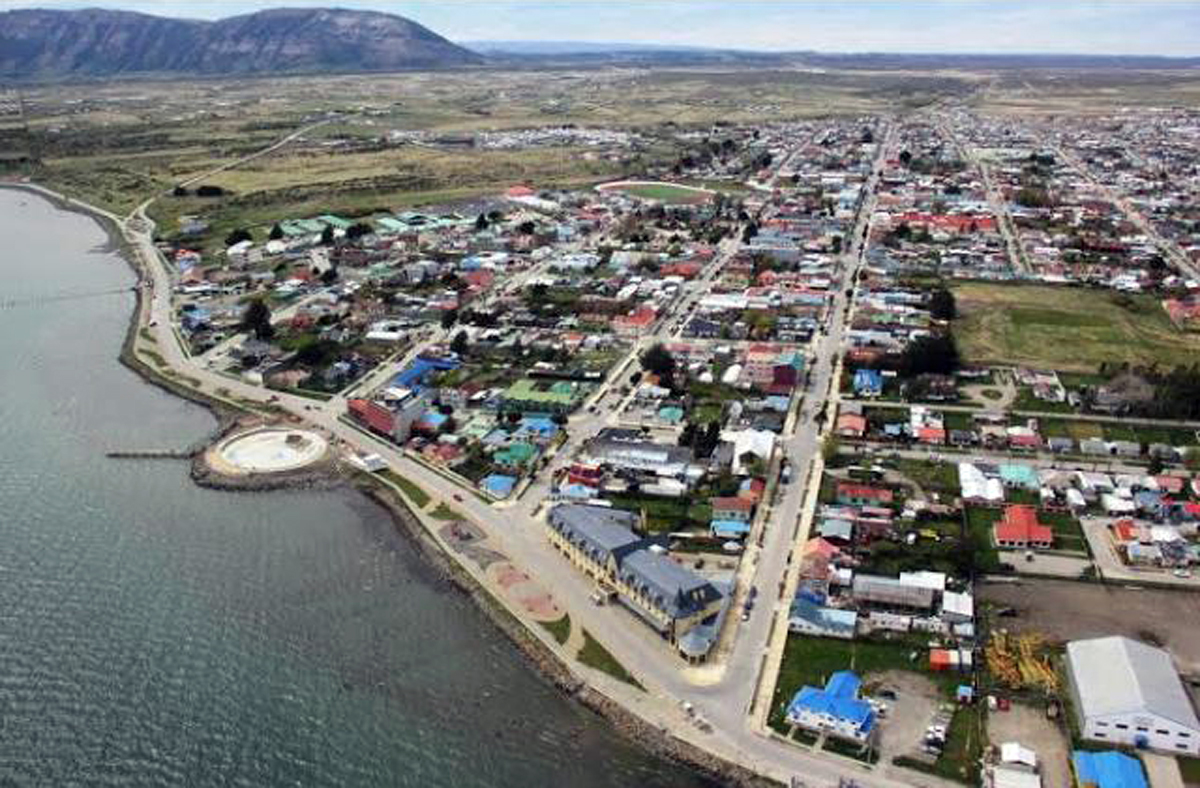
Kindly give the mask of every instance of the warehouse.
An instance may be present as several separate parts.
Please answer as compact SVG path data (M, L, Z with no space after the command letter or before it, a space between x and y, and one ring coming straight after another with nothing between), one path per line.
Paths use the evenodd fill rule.
M1178 753L1197 754L1200 750L1200 725L1188 695L1166 652L1124 637L1116 636L1070 642L1067 647L1068 676L1076 714L1083 737L1091 740Z

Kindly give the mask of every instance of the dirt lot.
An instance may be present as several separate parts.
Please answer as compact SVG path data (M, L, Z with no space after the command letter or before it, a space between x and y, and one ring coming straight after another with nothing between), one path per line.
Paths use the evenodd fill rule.
M1060 729L1046 717L1043 709L1021 704L1013 704L1010 710L993 712L988 714L988 737L991 744L997 746L1010 741L1015 741L1034 750L1038 754L1043 786L1071 786L1071 778L1068 761L1069 749L1066 738Z
M1172 653L1180 670L1185 673L1200 674L1200 629L1192 623L1200 620L1200 594L1147 589L1138 591L1118 586L1039 579L1010 583L991 583L980 586L979 599L1001 607L1014 607L1018 612L1018 616L992 619L992 625L1015 631L1038 631L1061 641L1118 634L1141 640L1157 641Z
M889 671L869 677L869 684L893 690L897 696L895 701L885 700L890 709L881 726L879 748L884 759L889 760L896 755L910 755L919 748L926 728L941 699L937 687L927 679L914 673L898 671Z

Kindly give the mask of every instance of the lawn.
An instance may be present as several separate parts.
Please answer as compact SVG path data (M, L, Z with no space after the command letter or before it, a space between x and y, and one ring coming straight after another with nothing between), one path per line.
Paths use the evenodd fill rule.
M463 515L449 506L445 502L441 502L430 514L433 518L448 521L460 521L465 519Z
M1000 570L1000 560L992 538L992 526L1002 515L1002 511L998 509L991 509L971 506L967 508L967 526L970 537L971 543L976 551L976 566L983 572L991 572Z
M957 465L950 463L939 463L913 459L901 458L887 464L894 465L898 473L902 474L927 492L934 492L957 495L960 490Z
M609 674L618 679L642 690L642 685L585 629L583 633L584 643L577 656L578 660L583 664Z
M613 190L644 199L660 201L666 204L693 204L705 202L711 198L711 192L693 187L686 187L665 183L641 183L614 187Z
M641 495L620 495L609 498L614 507L640 513L645 512L647 530L656 532L661 531L679 531L690 527L707 529L711 520L712 512L711 505L706 502L691 503L687 498L678 499Z
M961 316L954 327L964 359L973 364L1021 364L1073 372L1094 373L1102 362L1157 363L1161 366L1175 366L1200 351L1200 337L1175 330L1154 296L1117 294L1107 291L1078 288L1014 285L971 282L953 287Z
M430 502L430 496L423 489L413 482L389 470L384 470L378 475L396 485L409 500L421 510Z
M551 635L557 643L561 645L566 643L569 637L571 629L571 622L568 614L564 614L561 618L550 622L539 622Z

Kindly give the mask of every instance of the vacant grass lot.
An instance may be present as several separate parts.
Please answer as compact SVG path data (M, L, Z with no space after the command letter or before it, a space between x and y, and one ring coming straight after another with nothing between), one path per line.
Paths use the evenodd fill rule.
M956 325L956 337L967 362L985 364L1017 364L1076 372L1095 372L1102 362L1157 363L1162 367L1186 363L1200 351L1200 338L1179 332L1172 326L1154 296L1124 296L1105 291L1076 288L973 283L954 286L961 317Z
M687 188L666 183L646 183L621 186L612 189L643 199L660 201L666 204L692 204L704 202L711 197L710 193L694 188Z

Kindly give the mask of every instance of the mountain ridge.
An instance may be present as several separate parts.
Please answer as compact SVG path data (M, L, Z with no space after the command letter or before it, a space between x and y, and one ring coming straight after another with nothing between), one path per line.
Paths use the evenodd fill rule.
M327 8L276 8L211 21L174 18L129 11L90 8L78 10L20 9L0 12L0 78L95 77L146 74L245 75L271 73L378 71L469 66L484 62L481 56L402 16L380 12Z

